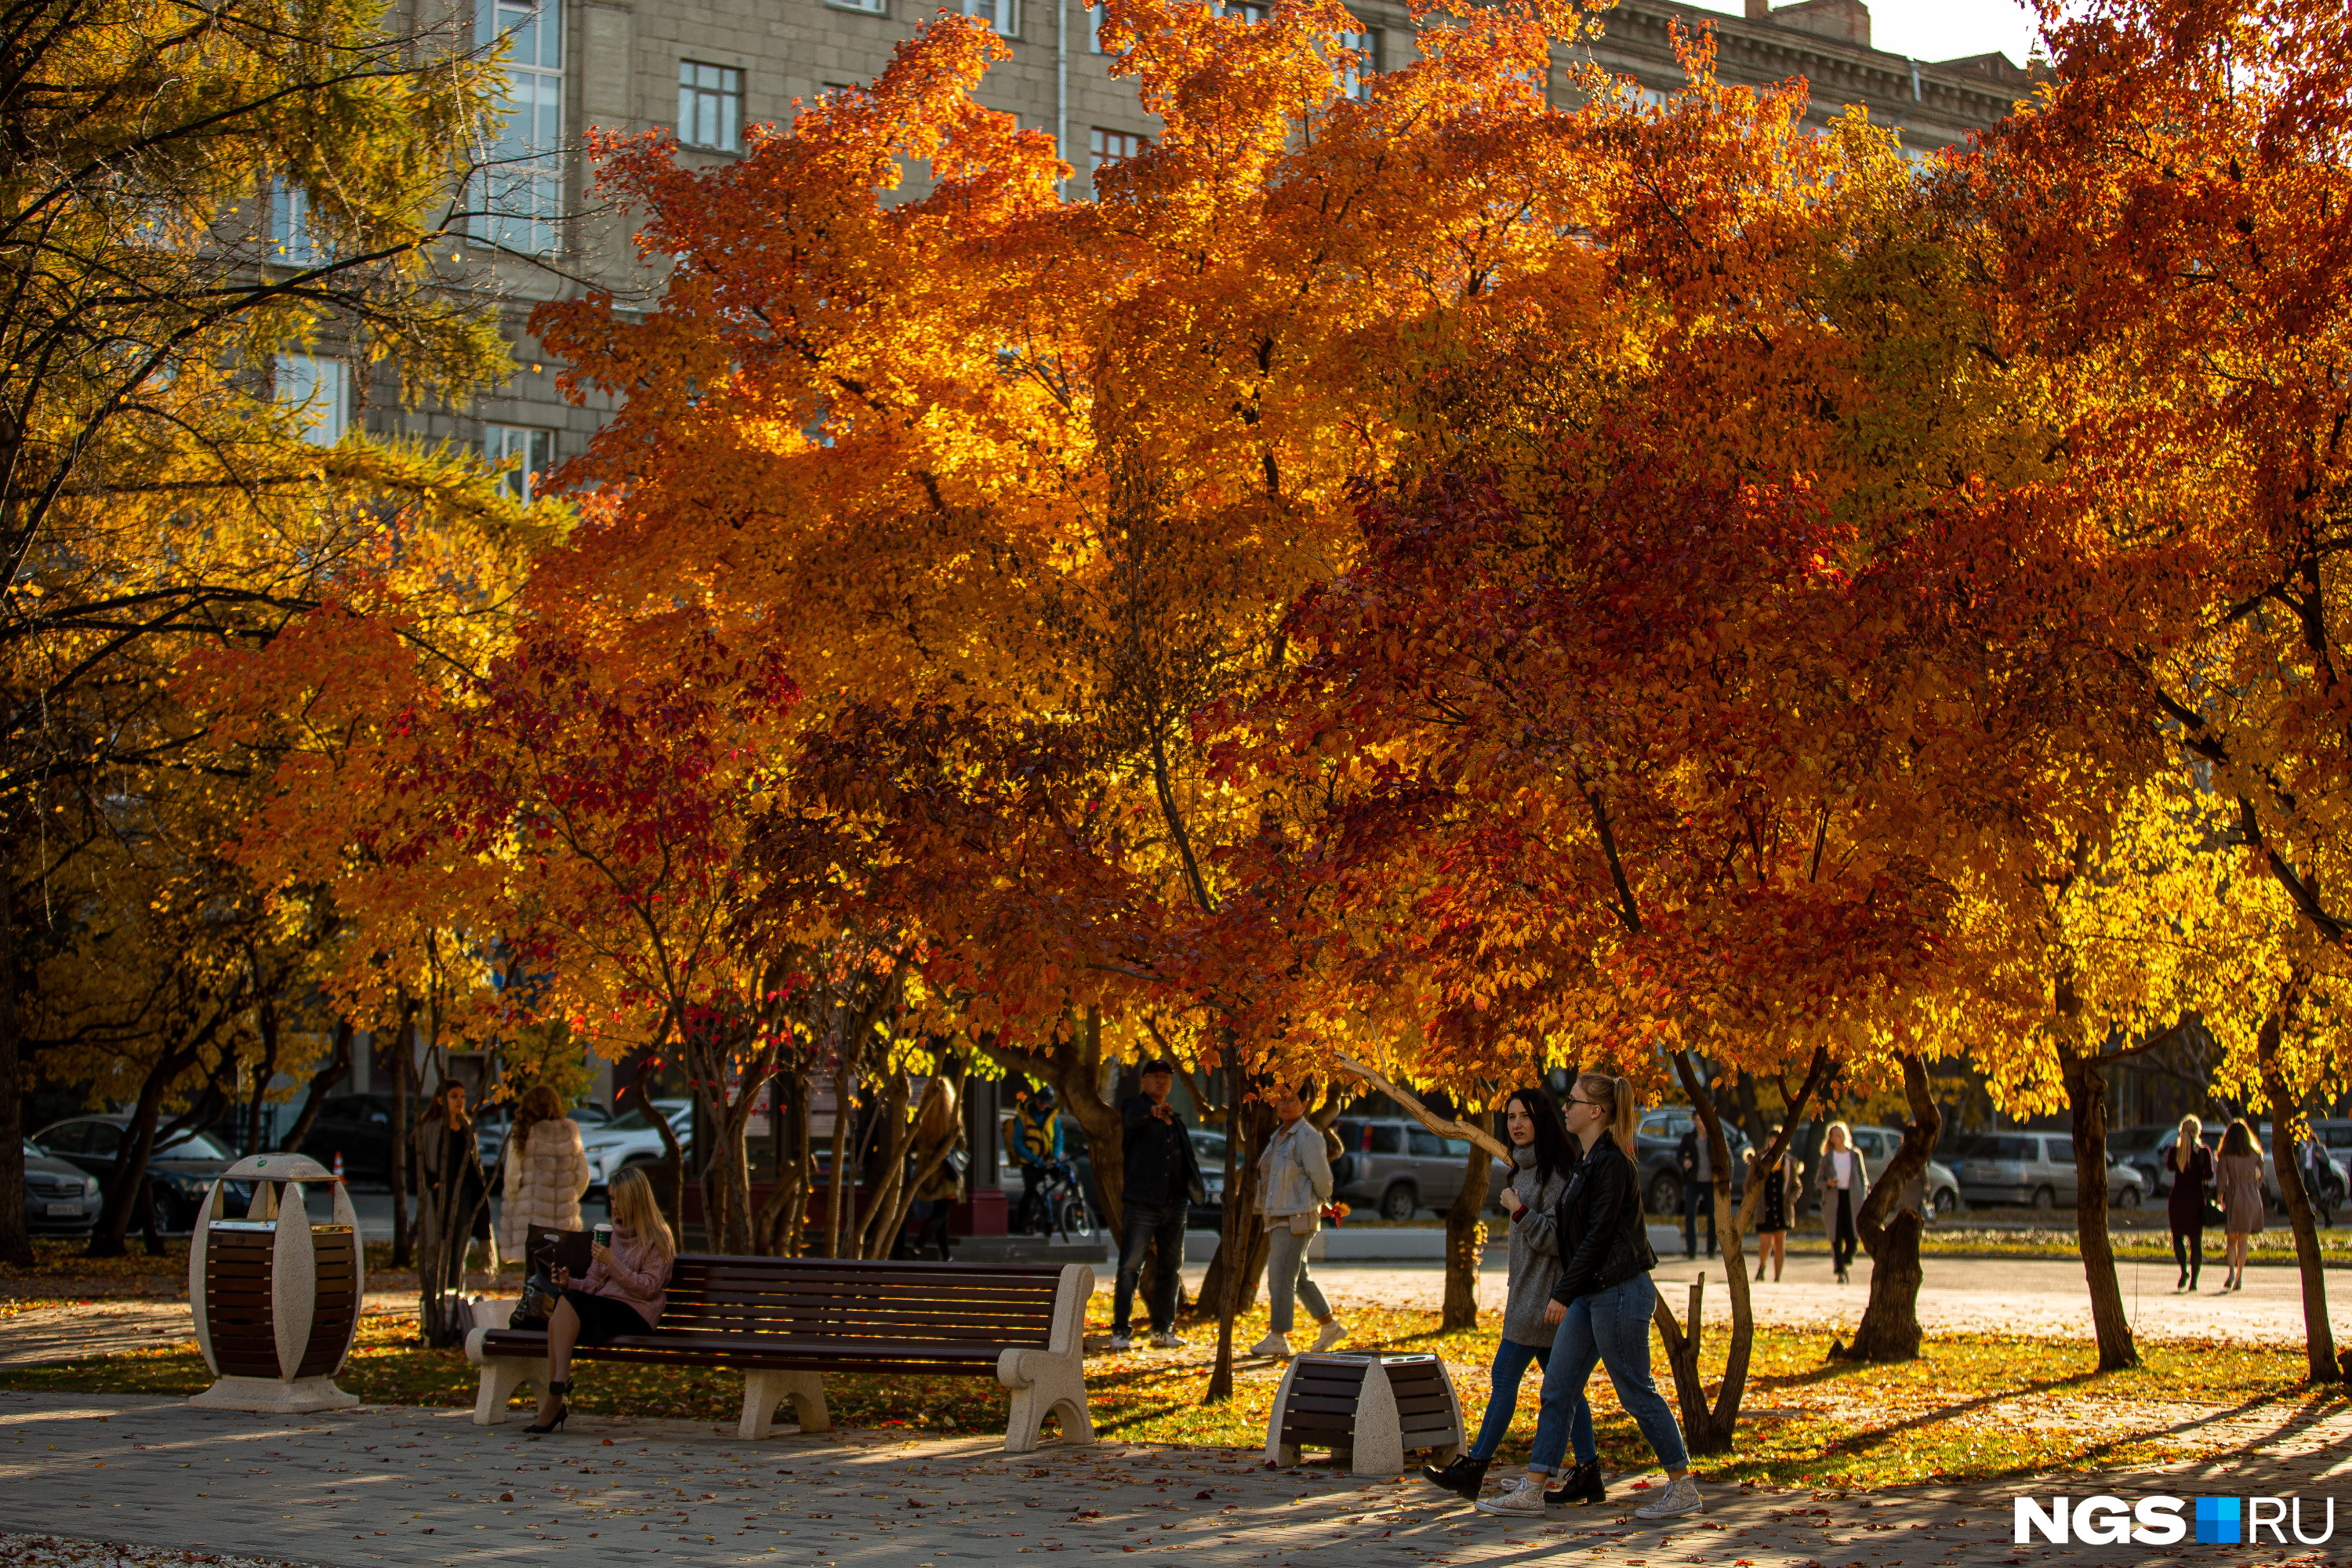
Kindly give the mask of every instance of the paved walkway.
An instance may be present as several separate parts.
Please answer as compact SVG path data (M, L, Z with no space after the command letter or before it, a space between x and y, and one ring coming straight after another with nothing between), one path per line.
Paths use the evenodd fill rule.
M2261 1459L2237 1466L1972 1489L1918 1489L1861 1495L1710 1488L1706 1515L1664 1529L1633 1521L1636 1477L1613 1478L1610 1504L1521 1523L1487 1518L1413 1479L1343 1477L1325 1468L1271 1471L1251 1452L1102 1444L1011 1458L988 1440L902 1442L872 1432L742 1444L728 1429L672 1421L580 1422L551 1439L470 1426L464 1412L380 1408L299 1419L198 1413L175 1401L0 1393L0 1531L353 1567L566 1560L583 1563L810 1564L814 1568L946 1568L1057 1553L1200 1568L1299 1564L1537 1563L1573 1551L1575 1561L1646 1568L1701 1563L1739 1568L1963 1568L2021 1562L2011 1537L2012 1493L2321 1494L2343 1483L2346 1416L2284 1435ZM2211 1547L2063 1549L2069 1565L2211 1563ZM20 1544L0 1540L0 1562L25 1559Z

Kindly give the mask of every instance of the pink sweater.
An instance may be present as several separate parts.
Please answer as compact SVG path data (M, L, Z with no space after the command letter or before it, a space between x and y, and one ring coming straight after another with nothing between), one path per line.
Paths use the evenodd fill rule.
M649 1239L615 1230L609 1249L611 1263L593 1261L580 1288L591 1294L606 1296L622 1301L639 1312L649 1327L656 1325L666 1304L665 1289L672 1264Z

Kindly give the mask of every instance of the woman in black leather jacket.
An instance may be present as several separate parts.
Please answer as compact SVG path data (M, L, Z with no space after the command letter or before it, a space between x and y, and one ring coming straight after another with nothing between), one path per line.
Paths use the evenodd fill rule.
M1597 1363L1607 1367L1619 1401L1654 1448L1670 1481L1667 1489L1635 1515L1648 1521L1699 1512L1704 1505L1689 1472L1686 1451L1672 1409L1655 1387L1650 1371L1649 1335L1656 1298L1649 1275L1657 1261L1648 1243L1637 1172L1624 1151L1631 1148L1639 1109L1625 1079L1588 1072L1578 1079L1564 1109L1568 1129L1586 1151L1559 1202L1557 1225L1563 1269L1544 1317L1556 1330L1528 1473L1502 1495L1477 1503L1482 1510L1507 1516L1540 1515L1547 1504L1546 1484L1565 1453L1570 1394L1580 1394Z

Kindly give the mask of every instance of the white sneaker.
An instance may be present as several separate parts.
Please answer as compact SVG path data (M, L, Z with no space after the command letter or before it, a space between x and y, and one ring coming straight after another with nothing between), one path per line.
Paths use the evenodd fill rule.
M1322 1324L1310 1353L1326 1352L1344 1339L1348 1331L1347 1328L1336 1320Z
M1133 1344L1133 1336L1128 1332L1114 1332L1109 1340L1108 1348L1115 1352L1123 1352L1131 1349Z
M1278 1331L1270 1333L1250 1348L1249 1355L1264 1357L1287 1357L1292 1353L1286 1335Z
M1644 1520L1661 1520L1704 1511L1703 1500L1694 1479L1687 1474L1673 1481L1664 1495L1635 1511L1635 1518Z
M1543 1517L1545 1513L1542 1481L1522 1475L1494 1497L1477 1500L1475 1505L1478 1510L1506 1517Z
M1186 1347L1188 1342L1172 1331L1155 1331L1150 1337L1150 1343L1153 1348L1161 1349L1179 1349Z

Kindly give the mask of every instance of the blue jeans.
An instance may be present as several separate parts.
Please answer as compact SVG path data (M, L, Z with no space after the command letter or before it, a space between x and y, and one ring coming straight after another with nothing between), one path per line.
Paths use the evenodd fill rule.
M1508 1429L1516 1410L1517 1392L1530 1360L1548 1369L1552 1347L1524 1344L1507 1339L1500 1340L1493 1364L1489 1399L1479 1433L1468 1454L1472 1459L1491 1460ZM1571 1393L1570 1441L1579 1462L1597 1460L1597 1448L1588 1404L1580 1387Z
M1548 1473L1557 1470L1567 1444L1567 1392L1583 1390L1597 1363L1606 1366L1620 1404L1635 1421L1667 1471L1686 1470L1688 1458L1675 1415L1652 1381L1649 1352L1651 1326L1656 1298L1647 1273L1571 1302L1556 1334L1543 1384L1543 1400L1529 1469Z
M1114 1333L1130 1334L1136 1287L1148 1248L1156 1241L1159 1247L1159 1268L1148 1310L1153 1332L1171 1332L1183 1256L1188 1205L1181 1198L1163 1205L1130 1201L1124 1204L1122 1238L1115 1287Z

